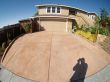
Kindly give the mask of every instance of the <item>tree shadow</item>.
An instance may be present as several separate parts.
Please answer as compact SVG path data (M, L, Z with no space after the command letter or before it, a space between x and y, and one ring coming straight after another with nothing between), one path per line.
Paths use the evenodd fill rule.
M88 65L89 64L85 63L85 59L83 58L79 58L77 61L77 63L73 68L74 73L71 78L70 81L71 82L84 82L85 76L87 71Z

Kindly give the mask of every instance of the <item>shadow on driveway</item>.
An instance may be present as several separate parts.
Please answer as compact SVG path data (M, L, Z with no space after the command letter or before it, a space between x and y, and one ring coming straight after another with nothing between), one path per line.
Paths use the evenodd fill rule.
M74 73L70 80L70 82L84 82L85 76L87 71L88 65L89 64L85 63L85 59L83 58L81 58L77 60L77 63L73 68Z

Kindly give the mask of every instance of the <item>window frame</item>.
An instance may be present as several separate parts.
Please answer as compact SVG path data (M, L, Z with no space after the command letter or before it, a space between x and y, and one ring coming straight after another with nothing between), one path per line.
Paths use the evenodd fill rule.
M56 7L56 13L58 13L59 15L61 13L61 9L61 7L60 7ZM60 9L59 11L60 11L59 13L58 12L58 8Z
M57 7L50 7L52 8L51 12L53 13L55 13L56 13L56 8ZM53 8L54 8L54 12L53 11Z
M61 7L51 6L47 6L49 7L46 7L46 13L48 14L61 14ZM60 12L58 13L57 12L57 8L60 8ZM53 12L53 9L51 8L55 7L55 12ZM48 8L50 8L50 12L47 12L48 10Z
M46 10L47 13L51 13L51 7L47 7ZM50 8L50 12L48 12L48 8Z

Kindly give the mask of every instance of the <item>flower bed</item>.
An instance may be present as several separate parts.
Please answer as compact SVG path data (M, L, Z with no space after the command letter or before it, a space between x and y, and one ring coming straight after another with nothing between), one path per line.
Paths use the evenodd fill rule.
M87 32L80 30L78 30L74 33L80 35L83 37L84 37L90 41L95 42L96 42L97 38L97 34L92 34L91 32Z

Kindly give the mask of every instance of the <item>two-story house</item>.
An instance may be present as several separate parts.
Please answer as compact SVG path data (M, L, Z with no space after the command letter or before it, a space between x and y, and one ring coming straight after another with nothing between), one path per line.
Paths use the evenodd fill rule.
M77 26L86 25L93 25L94 23L94 19L96 15L95 13L91 13L81 9L73 7L62 5L50 4L47 4L43 5L36 5L38 14L39 15L31 17L28 19L26 20L31 20L29 19L33 20L33 21L38 23L40 25L37 25L39 30L40 32L40 30L51 31L61 31L66 32L64 31L68 32L70 31L75 27L73 26L79 25ZM20 21L23 22L23 20Z

